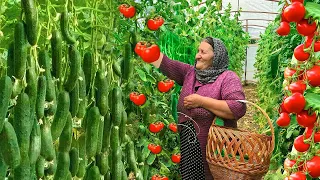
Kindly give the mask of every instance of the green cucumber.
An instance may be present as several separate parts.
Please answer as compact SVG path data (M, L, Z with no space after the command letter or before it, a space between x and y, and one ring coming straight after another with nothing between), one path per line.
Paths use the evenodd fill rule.
M38 79L38 88L37 93L36 107L36 111L37 119L43 119L44 115L44 109L46 93L46 87L47 83L46 81L46 77L42 75Z
M81 134L78 140L79 148L78 147L79 153L79 167L76 175L78 178L82 178L84 176L86 169L87 162L86 153L86 140L85 133Z
M108 157L109 156L108 152L102 152L98 154L96 158L96 163L99 168L100 172L101 175L105 175L109 170L109 166Z
M112 152L112 161L113 159L111 172L112 178L112 180L118 180L122 179L123 165L121 158L122 154L120 147L117 148L117 149Z
M74 86L73 90L70 93L70 110L72 117L75 117L77 114L79 107L79 91L80 91L79 87L79 83L80 83L78 79L76 82L75 88Z
M69 93L65 91L61 91L63 92L60 92L59 97L58 95L57 109L52 122L51 127L52 140L55 141L61 134L66 123L70 105L70 100Z
M120 126L122 117L123 106L122 105L122 95L121 88L117 86L113 88L112 94L113 104L111 113L112 117L112 122L114 126Z
M41 149L41 133L40 126L36 118L34 118L34 121L32 130L30 138L29 156L30 160L30 164L33 165L35 164L40 155Z
M106 76L104 76L103 72L99 71L96 74L96 84L97 90L96 97L97 105L100 111L100 114L103 116L105 116L108 111L109 107L108 106L108 93L109 95L108 88L108 80Z
M93 166L88 170L88 174L86 178L88 180L99 180L101 179L100 176L99 168L97 166Z
M99 127L98 131L99 130L98 134L97 143L97 149L96 154L99 154L102 150L103 137L104 131L103 133L104 129L104 119L103 115L100 119Z
M122 112L122 118L121 123L119 129L120 127L119 131L120 137L120 144L123 144L125 140L126 131L127 127L126 128L127 118L128 118L127 115L126 111L124 109Z
M87 158L90 158L96 155L98 143L99 126L101 117L98 107L91 107L89 110L87 119L86 132L86 152Z
M26 32L27 38L29 42L32 46L36 45L37 41L38 29L38 15L36 5L34 1L35 0L23 0L21 1L23 10L25 14L26 26Z
M28 55L27 49L25 32L24 23L20 21L18 21L15 26L14 35L14 77L17 79L23 79L24 76L26 71L27 59L27 53Z
M112 65L112 67L114 74L121 78L122 76L121 68L120 63L119 63L116 61L114 61Z
M112 152L117 150L120 146L119 128L119 126L112 126L111 131L110 144L111 150Z
M7 173L8 167L4 161L3 156L2 158L2 154L0 151L0 179L3 180L5 179Z
M56 158L52 161L44 163L46 164L45 166L46 168L44 172L45 174L45 176L50 176L55 174L57 167L57 160Z
M52 137L51 132L50 123L48 119L49 118L44 117L43 119L43 123L40 127L41 133L41 151L40 153L43 158L48 161L50 161L54 160L55 156L55 149L54 149Z
M44 173L45 159L41 156L40 155L36 163L36 174L38 178L39 179L44 177Z
M65 82L64 87L66 91L71 92L73 88L74 88L78 79L80 75L81 69L81 57L80 53L76 48L76 47L72 45L72 46L69 47L69 52L68 50L69 58L69 63L70 69L67 81Z
M66 122L65 125L61 134L59 137L59 144L58 151L61 152L69 152L71 150L72 138L72 119L71 114L69 111L66 118Z
M28 95L25 93L21 93L18 97L16 107L15 105L14 112L14 119L13 124L15 131L16 132L20 150L21 158L23 159L28 157L30 142L30 137L34 121L35 120L30 118L30 103Z
M14 170L14 180L30 180L31 172L31 165L29 159L30 158L22 158L21 161L20 165L16 168Z
M15 131L13 127L10 123L6 121L4 124L2 132L0 134L0 142L1 146L0 147L0 151L2 155L4 162L13 169L20 165L21 159L20 152L17 137Z
M25 90L26 93L28 94L30 102L30 118L33 119L36 115L35 111L36 105L37 96L38 76L36 73L36 63L35 59L32 58L31 55L28 55L27 58L27 64L28 66L26 74L26 78L27 86Z
M12 91L12 82L9 76L4 76L0 78L0 131L1 133L4 124L5 118L6 118L9 105L11 95Z
M48 57L48 52L45 50L41 50L38 55L39 57L39 63L40 67L44 69L45 71L44 73L46 77L47 82L46 93L46 101L50 102L56 99L55 92L55 86L51 73L51 68L52 68L49 56Z
M63 72L62 49L62 38L60 32L57 30L53 30L52 33L51 44L52 62L52 72L53 76L57 79L59 79L59 82L61 82L63 77Z
M8 75L11 79L14 74L14 42L11 42L9 45L8 49L7 60L7 77Z
M121 65L122 79L123 79L127 81L129 78L131 74L133 66L132 68L132 64L131 60L132 50L131 45L130 43L126 43L125 46L124 53L124 57L122 63L121 61Z
M86 88L86 92L88 93L90 89L90 86L92 83L95 72L95 66L93 56L91 52L87 52L84 54L83 63L83 69L85 77Z
M53 180L58 180L65 179L67 174L68 174L69 170L70 161L70 157L68 152L59 152L57 158L57 168L55 172Z
M73 37L72 36L69 31L68 20L68 13L66 10L61 13L60 26L62 34L63 37L67 44L71 44L71 45L76 43L76 39Z
M110 141L111 124L111 118L110 113L107 113L104 117L104 128L103 132L102 145L102 150L103 152L108 151L109 151Z
M71 173L72 177L74 177L78 171L79 167L79 153L77 148L73 147L70 151L69 153L70 157L70 165L69 170Z
M86 80L84 75L84 71L82 70L81 69L80 77L82 77L78 80L79 86L79 105L77 115L76 114L77 118L78 118L82 119L85 115L87 104L86 87Z

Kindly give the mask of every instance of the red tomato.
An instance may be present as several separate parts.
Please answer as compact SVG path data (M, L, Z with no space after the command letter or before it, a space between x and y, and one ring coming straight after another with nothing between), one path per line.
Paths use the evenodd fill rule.
M304 44L301 44L297 46L294 50L294 57L299 61L304 61L308 59L309 59L310 55L310 53L304 51Z
M136 11L135 7L132 6L127 4L123 4L119 6L119 11L127 18L131 18L135 15Z
M162 122L157 122L155 123L151 123L149 126L149 128L150 132L154 133L158 133L159 132L163 129L164 125Z
M319 40L315 42L314 45L314 52L316 52L320 51L320 41Z
M279 114L283 113L284 112L288 113L286 112L288 111L284 108L284 104L283 101L279 107L279 111L278 109Z
M294 164L295 166L296 161L295 160L291 160L288 158L286 158L284 162L284 169L287 170L291 169L293 166Z
M306 71L306 78L311 86L315 87L320 86L320 66L316 65L315 64L312 68Z
M162 81L158 82L158 85L157 86L159 91L162 92L168 92L174 85L174 81L172 80L164 80L166 81Z
M146 47L146 42L141 41L137 43L134 50L136 53L136 55L137 53L140 57L142 53L142 50L143 52Z
M162 26L164 22L164 21L162 17L157 17L153 19L149 19L147 22L147 26L150 30L155 31L159 29L161 25Z
M151 63L159 59L160 53L160 47L159 49L158 45L154 44L150 46L145 48L141 53L141 55L140 55L143 60L144 61L148 63Z
M318 156L314 156L312 159L306 162L306 167L307 171L311 177L316 178L320 177L320 157Z
M172 162L176 163L180 163L181 155L179 154L173 154L171 157Z
M175 133L179 132L178 131L176 123L170 123L169 125L169 129Z
M305 44L306 48L310 47L312 43L314 36L314 34L307 36L304 44Z
M296 72L296 70L294 69L292 69L288 67L286 67L284 71L284 78L287 79L292 77Z
M153 175L151 178L151 180L169 180L169 178L165 176L163 176L156 174L157 175Z
M130 100L136 105L139 106L143 105L146 101L146 96L144 94L140 94L136 92L131 92L129 96Z
M293 2L297 2L304 3L304 0L291 0L292 4Z
M314 142L316 143L320 142L320 132L319 131L315 133L314 136Z
M162 147L160 145L156 145L151 143L151 144L148 145L148 149L153 153L155 154L159 154L162 150Z
M316 30L317 27L316 22L314 22L310 24L309 23L307 19L304 19L302 20L297 23L297 27L296 27L299 34L303 35L301 36L306 36L313 35Z
M299 171L294 173L289 176L289 180L306 180L306 175L302 172Z
M298 22L302 20L304 18L306 10L305 9L304 5L300 2L293 2L292 4L285 8L283 14L284 12L284 16L288 21L289 22Z
M288 90L289 90L293 93L298 92L302 94L303 94L306 89L306 84L303 82L305 81L299 80L295 82L294 82L289 85Z
M302 111L301 112L297 114L297 120L298 124L302 127L308 127L313 126L316 121L316 119L317 117L315 112L313 112L310 116L307 110L304 110Z
M301 93L293 93L293 94L284 100L284 106L288 113L299 113L304 109L306 102L305 98L304 97Z
M311 137L313 130L314 126L308 126L310 127L306 127L305 130L305 138L307 139Z
M276 122L279 127L286 127L290 125L290 117L288 113L284 112L282 112Z
M288 22L284 21L283 21L279 23L281 24L280 25L276 31L278 34L278 35L283 36L285 36L289 34L290 32L290 24Z
M306 151L310 148L310 144L306 144L304 141L304 137L303 135L299 135L294 141L294 148L299 152L304 152Z

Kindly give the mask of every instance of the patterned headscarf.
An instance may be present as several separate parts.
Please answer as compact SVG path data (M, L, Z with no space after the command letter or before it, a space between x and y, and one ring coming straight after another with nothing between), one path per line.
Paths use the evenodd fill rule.
M203 41L208 43L213 47L214 53L213 61L212 66L204 70L199 70L195 68L196 74L196 79L202 84L206 84L214 82L218 77L221 74L228 69L229 62L228 53L226 48L223 42L219 39L214 38L210 37L206 37L206 38L201 41ZM196 60L194 68L195 67L197 62Z

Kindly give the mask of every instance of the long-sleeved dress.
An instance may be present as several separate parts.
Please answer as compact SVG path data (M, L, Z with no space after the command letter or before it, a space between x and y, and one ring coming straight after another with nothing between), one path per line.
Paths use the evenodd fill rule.
M179 115L178 122L184 125L179 126L180 131L181 153L180 172L183 180L187 179L194 180L198 179L200 180L204 179L209 180L213 180L206 158L206 148L208 132L215 116L213 113L203 108L198 108L188 109L184 108L183 101L186 96L196 93L202 96L210 97L219 100L224 100L226 101L236 120L228 120L224 121L224 125L230 127L237 127L237 119L241 118L246 113L246 105L235 100L245 99L245 97L239 77L232 71L228 70L219 75L219 76L213 83L203 84L196 80L196 76L194 66L170 59L165 54L159 68L161 72L169 78L173 80L182 87L179 98L177 110L185 115L177 114ZM194 140L192 131L197 132L197 139ZM184 115L191 117L194 121L190 121L190 119ZM204 173L201 175L203 171L204 168Z

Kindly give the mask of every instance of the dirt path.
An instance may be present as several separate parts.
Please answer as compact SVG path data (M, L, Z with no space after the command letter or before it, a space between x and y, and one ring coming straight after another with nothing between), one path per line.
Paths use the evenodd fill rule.
M254 114L258 112L258 111L255 107L248 105L247 106L247 111L245 116L238 120L238 125L239 129L247 130L255 132L259 132L258 131L259 126L255 122L253 118ZM245 86L243 86L246 98L246 100L256 103L258 100L256 89L256 85L254 84L249 84Z

